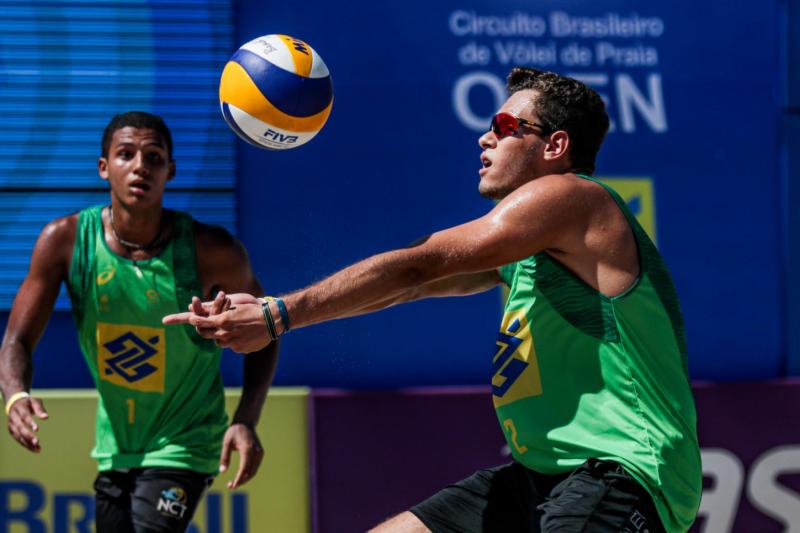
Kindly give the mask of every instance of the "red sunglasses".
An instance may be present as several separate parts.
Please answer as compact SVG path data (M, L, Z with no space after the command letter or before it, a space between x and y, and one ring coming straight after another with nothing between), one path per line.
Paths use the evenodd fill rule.
M507 112L498 112L492 119L490 129L494 133L498 140L508 136L512 136L516 134L521 127L537 127L541 129L543 134L547 135L549 130L545 126L527 120Z

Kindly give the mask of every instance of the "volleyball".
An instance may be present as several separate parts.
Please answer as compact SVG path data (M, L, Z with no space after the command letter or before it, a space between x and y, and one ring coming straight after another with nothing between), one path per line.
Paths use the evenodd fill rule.
M221 76L219 88L220 104L223 116L230 128L243 140L256 147L277 150L295 148L311 140L322 129L330 114L333 101L333 91L330 73L325 63L313 48L303 41L287 35L272 34L256 38L241 46L226 64Z

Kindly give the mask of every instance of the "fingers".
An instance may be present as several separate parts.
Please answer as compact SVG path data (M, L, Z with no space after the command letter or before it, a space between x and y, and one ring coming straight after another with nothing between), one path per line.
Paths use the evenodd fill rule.
M246 444L240 451L240 462L238 471L233 481L227 483L229 489L234 490L242 486L251 480L255 475L259 467L263 457L263 450L261 450L260 445L251 446Z
M211 315L217 315L225 311L227 298L223 291L219 291L216 296L212 303L211 310Z
M226 435L223 441L223 446L221 455L220 462L219 470L221 473L227 471L230 461L231 454L232 450L232 445L231 440L226 433Z
M193 296L191 302L187 308L187 312L171 314L162 318L162 323L166 325L183 324L191 324L198 327L197 324L192 323L192 318L208 318L212 315L217 315L227 310L230 306L230 301L223 291L219 291L213 302L204 302L196 296Z
M46 410L42 401L37 398L31 398L31 404L35 415L41 419L48 419L49 415Z
M252 428L242 425L237 430L237 442L236 447L240 453L240 463L235 478L226 484L229 489L234 490L246 483L255 476L262 461L264 453L257 436Z
M181 324L189 324L192 317L197 316L192 312L184 312L182 313L177 313L168 315L162 318L162 324L168 325Z
M162 318L162 323L166 325L183 324L188 324L196 327L205 328L209 328L216 327L219 321L217 317L212 316L206 317L197 315L193 312L184 312L167 315Z
M208 314L204 307L203 302L198 297L194 296L189 306L189 311L199 316L208 316Z
M35 453L39 453L41 450L40 442L35 433L39 431L39 426L34 419L34 415L39 417L45 419L49 416L46 412L41 402L32 398L25 398L14 403L9 414L8 421L8 430L12 437L20 443L25 448Z

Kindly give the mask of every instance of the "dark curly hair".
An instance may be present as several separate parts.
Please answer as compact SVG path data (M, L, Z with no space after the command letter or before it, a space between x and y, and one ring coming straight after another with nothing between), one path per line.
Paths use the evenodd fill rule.
M595 169L595 159L609 127L609 121L604 102L596 92L577 80L552 72L523 67L514 67L508 76L507 87L509 94L528 89L537 90L538 96L535 100L535 110L547 133L563 130L568 133L571 143L570 159L576 170L593 173Z
M168 157L171 161L173 154L173 146L171 132L162 117L152 114L139 111L129 111L129 112L118 114L114 116L104 130L101 143L101 151L102 157L107 158L109 153L112 138L115 131L127 127L150 129L160 133L163 138L167 148Z

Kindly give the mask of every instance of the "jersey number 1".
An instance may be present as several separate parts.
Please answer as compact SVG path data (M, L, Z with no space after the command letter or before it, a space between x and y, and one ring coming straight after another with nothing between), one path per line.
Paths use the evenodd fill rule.
M135 420L135 400L129 397L126 401L128 408L128 420L129 424L134 424Z

